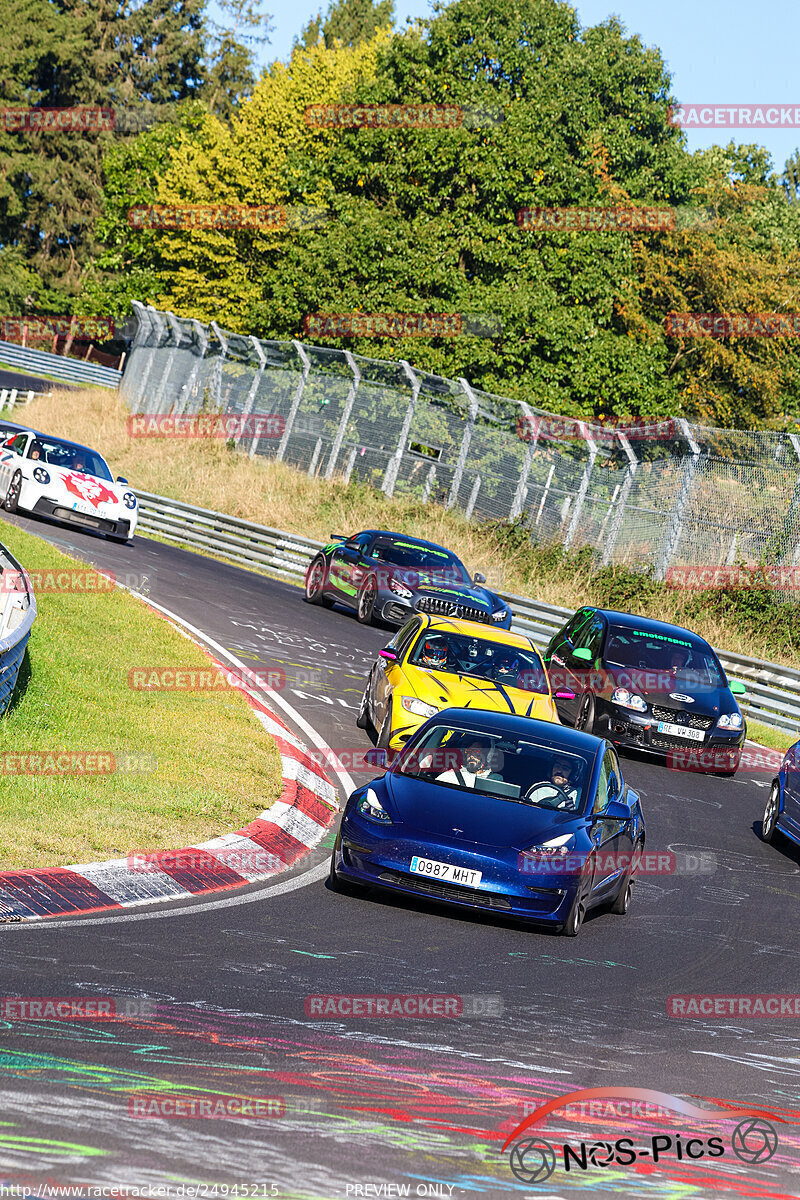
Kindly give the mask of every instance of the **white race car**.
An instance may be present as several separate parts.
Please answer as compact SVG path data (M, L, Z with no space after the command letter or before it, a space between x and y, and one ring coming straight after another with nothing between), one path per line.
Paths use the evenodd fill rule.
M0 445L0 496L4 496L3 507L9 512L20 510L105 533L110 540L125 543L133 536L138 520L137 496L128 488L127 480L119 478L115 481L105 461L99 453L87 447L29 429L21 429L15 433L10 428L2 428L7 435Z

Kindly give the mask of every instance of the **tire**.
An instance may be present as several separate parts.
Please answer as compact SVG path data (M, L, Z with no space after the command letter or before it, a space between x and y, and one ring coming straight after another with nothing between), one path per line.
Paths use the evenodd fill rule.
M584 731L591 734L594 730L595 714L595 704L593 695L587 692L582 698L575 721L574 729Z
M16 513L21 492L22 474L18 469L13 475L8 487L6 495L3 504L3 508L10 513Z
M332 608L333 602L324 593L326 570L326 563L323 556L317 556L312 561L307 572L305 586L305 598L308 603Z
M358 885L349 882L342 879L335 870L335 857L336 851L334 847L331 857L328 879L328 883L331 890L342 895L357 895L361 890Z
M366 730L370 728L371 722L369 716L368 698L369 686L369 680L361 697L358 715L356 719L356 723L357 727Z
M362 584L358 594L357 615L359 622L366 625L372 625L374 621L374 610L377 597L377 585L374 577L368 576Z
M119 544L125 545L129 543L130 538L115 535L107 534L106 536L109 541Z
M581 877L581 881L569 914L561 929L562 935L575 938L579 933L586 915L591 882L589 875Z
M625 915L628 910L632 896L633 882L633 873L630 869L624 876L618 893L614 900L609 907L609 911L616 915Z
M772 786L762 821L762 838L765 842L775 845L778 836L777 821L779 810L779 786L776 781Z
M387 711L378 733L377 742L378 747L388 749L391 736L392 710L392 701L390 697L388 704Z

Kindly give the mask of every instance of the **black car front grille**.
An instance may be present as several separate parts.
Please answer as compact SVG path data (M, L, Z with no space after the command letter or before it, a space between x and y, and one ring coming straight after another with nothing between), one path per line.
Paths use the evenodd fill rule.
M417 876L389 870L381 873L380 880L420 892L435 898L447 900L454 900L472 905L491 909L510 910L512 906L510 900L504 896L483 891L479 891L441 882L434 882Z
M417 610L432 615L444 616L486 623L490 621L490 614L484 610L437 597L423 596L417 601Z
M694 729L705 730L709 729L713 723L714 718L679 710L675 710L659 706L653 705L652 709L653 715L657 720L687 726Z
M702 747L702 743L694 742L687 739L658 733L652 735L650 741L650 746L655 749L672 750L680 750L690 753L697 753Z

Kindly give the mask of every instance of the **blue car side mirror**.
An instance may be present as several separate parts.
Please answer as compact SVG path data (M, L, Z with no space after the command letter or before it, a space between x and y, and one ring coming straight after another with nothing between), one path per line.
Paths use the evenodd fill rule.
M632 809L628 804L618 800L611 800L600 815L604 818L626 821L630 820L632 816Z
M387 752L385 748L373 748L364 753L364 762L370 766L385 770L387 767Z

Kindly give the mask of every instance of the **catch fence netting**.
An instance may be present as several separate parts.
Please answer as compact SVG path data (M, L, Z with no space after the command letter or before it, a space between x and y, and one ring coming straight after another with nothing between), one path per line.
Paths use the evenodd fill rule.
M132 413L158 415L223 414L241 419L231 436L240 450L253 456L277 459L313 475L362 480L390 495L414 496L424 503L441 503L476 520L518 521L537 542L559 542L572 549L590 545L601 562L653 569L658 579L675 569L770 564L777 593L792 599L800 566L800 439L791 433L720 430L678 420L616 428L560 417L529 404L472 388L468 381L442 378L404 363L370 359L337 349L244 336L135 304L136 333L120 390ZM268 427L253 422L270 415Z

